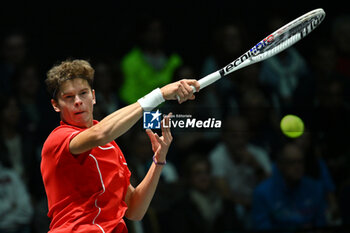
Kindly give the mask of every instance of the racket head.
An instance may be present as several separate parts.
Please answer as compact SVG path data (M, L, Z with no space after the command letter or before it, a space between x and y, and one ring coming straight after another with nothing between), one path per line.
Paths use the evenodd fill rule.
M323 9L319 8L309 12L301 16L280 28L265 38L251 49L249 51L251 55L252 62L257 62L266 59L275 55L290 47L302 39L314 30L323 21L325 17L325 13Z
M269 35L258 43L245 53L222 69L221 68L220 73L221 77L252 64L262 61L275 55L279 53L293 45L303 38L311 32L323 21L325 17L325 13L323 9L319 8L309 12L301 16L282 27L277 30Z
M325 17L325 13L323 9L319 8L309 12L301 16L282 27L277 30L265 38L245 53L235 60L223 68L208 75L199 80L200 85L202 89L228 74L252 64L262 61L276 55L286 49L293 45L303 38L315 29L323 21Z

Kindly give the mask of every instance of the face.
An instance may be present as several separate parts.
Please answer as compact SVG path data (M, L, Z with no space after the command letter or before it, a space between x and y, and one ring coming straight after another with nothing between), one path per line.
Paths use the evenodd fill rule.
M53 99L51 101L53 107L55 111L60 113L61 120L71 125L83 128L91 127L93 124L93 106L96 102L95 97L95 92L91 88L87 81L83 79L79 78L74 79L63 82L57 95L57 101Z
M240 149L245 148L249 138L249 127L247 122L245 119L238 117L232 117L226 119L226 125L224 129L224 139L228 148L231 152L233 156L237 155L235 152Z
M210 169L208 165L205 161L200 161L196 163L195 163L192 168L191 171L191 183L194 188L201 192L204 192L208 190L210 186L211 178L210 173Z
M17 126L20 115L20 110L18 106L18 104L15 98L10 98L5 108L3 109L2 114L2 119L3 121L7 126L16 127L16 124Z
M283 153L281 160L279 162L279 167L286 180L292 182L296 182L300 180L304 174L304 157L302 151L297 146L293 145L289 145L285 147L282 153Z

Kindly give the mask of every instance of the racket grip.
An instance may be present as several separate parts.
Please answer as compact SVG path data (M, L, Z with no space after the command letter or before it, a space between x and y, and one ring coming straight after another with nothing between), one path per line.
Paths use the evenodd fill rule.
M196 91L196 89L192 84L191 87L193 91L194 94ZM180 103L180 98L177 94L176 97L177 99Z
M200 88L201 90L221 78L221 75L219 71L216 71L204 77L199 80L198 81L200 85ZM193 90L193 94L194 93L196 92L196 88L192 85L191 86ZM180 101L180 98L177 94L176 96L178 101Z

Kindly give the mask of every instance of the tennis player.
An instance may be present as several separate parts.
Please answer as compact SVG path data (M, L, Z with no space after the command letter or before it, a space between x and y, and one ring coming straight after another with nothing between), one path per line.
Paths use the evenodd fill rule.
M148 111L154 108L166 100L176 100L179 95L179 103L195 99L191 86L195 86L199 91L199 83L195 80L181 80L156 89L134 103L112 113L99 122L93 119L93 107L96 102L95 92L92 88L94 70L86 60L66 60L50 69L47 74L46 83L49 91L52 95L51 103L55 111L59 113L61 119L60 126L54 129L45 142L42 151L41 171L48 200L49 211L48 215L51 220L50 233L89 232L100 232L111 233L128 232L123 217L133 220L141 220L146 212L155 192L163 166L166 162L166 155L172 140L170 129L162 127L162 136L158 136L150 130L146 130L151 142L154 153L153 162L142 182L135 188L130 183L130 172L123 154L114 140L123 134L141 118L143 111ZM169 115L162 121L169 121Z

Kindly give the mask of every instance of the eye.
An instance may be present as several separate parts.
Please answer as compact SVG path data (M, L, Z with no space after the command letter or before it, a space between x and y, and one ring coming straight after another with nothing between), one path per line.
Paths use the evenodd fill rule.
M73 95L68 95L64 97L67 99L73 98Z

